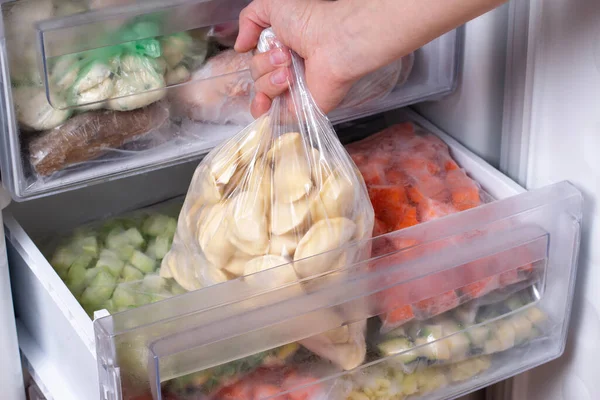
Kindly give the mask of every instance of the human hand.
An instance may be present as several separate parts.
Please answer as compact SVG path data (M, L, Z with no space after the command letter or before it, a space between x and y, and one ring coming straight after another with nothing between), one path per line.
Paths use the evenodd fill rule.
M324 113L329 113L342 101L354 82L366 75L414 51L437 37L502 4L508 0L419 0L379 0L375 1L355 0L255 0L240 13L240 30L234 49L239 52L246 52L255 48L262 30L271 26L281 44L295 51L304 59L307 86L317 104ZM290 73L289 68L291 61L289 51L275 49L254 56L251 67L252 76L255 81L255 97L252 102L251 111L255 118L269 110L273 98L288 90Z
M265 53L259 53L254 56L251 65L252 76L255 81L255 97L252 102L251 111L255 118L269 111L273 98L284 93L289 87L291 56L289 49L295 50L304 60L307 86L317 104L323 112L327 113L332 110L340 103L355 81L363 75L360 70L353 70L350 60L355 53L347 54L350 44L340 28L346 12L337 2L318 0L254 0L240 15L240 29L235 48L239 52L246 52L256 47L261 31L268 27L272 27L279 41L288 48L270 50Z

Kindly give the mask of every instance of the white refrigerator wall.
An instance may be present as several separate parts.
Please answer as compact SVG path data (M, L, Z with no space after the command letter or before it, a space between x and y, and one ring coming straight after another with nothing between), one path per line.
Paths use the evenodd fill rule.
M600 398L600 388L597 361L600 356L600 300L598 293L600 286L600 213L597 207L600 193L600 4L597 0L534 0L530 2L529 39L528 86L532 91L524 96L530 99L530 126L524 126L524 138L528 138L525 183L528 188L536 188L556 181L570 180L584 193L585 201L583 232L576 293L567 348L563 357L522 376L515 381L513 399L518 400L591 400Z
M457 87L454 93L437 102L427 102L414 107L418 112L443 129L468 148L497 168L500 164L504 91L504 82L506 62L507 34L509 10L507 5L465 24L463 35L463 51Z
M491 392L493 400L591 400L600 398L600 388L596 366L600 355L600 299L597 294L600 283L600 212L597 208L600 192L600 5L597 0L514 0L511 4L467 24L463 65L458 90L442 102L419 105L417 110L469 147L528 188L533 189L563 180L572 181L585 195L584 224L576 293L567 346L564 356L553 362L516 377L508 391L498 390Z

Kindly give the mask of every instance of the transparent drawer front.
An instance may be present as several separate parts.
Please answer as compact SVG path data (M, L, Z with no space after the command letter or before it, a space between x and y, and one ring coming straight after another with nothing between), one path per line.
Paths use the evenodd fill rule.
M581 195L569 183L562 183L502 200L334 251L359 254L382 247L378 241L415 241L419 244L388 252L378 250L370 259L291 284L275 287L269 286L290 264L121 313L95 320L101 399L161 398L166 399L361 399L446 398L469 392L559 356L563 350L574 282L581 213ZM297 262L327 262L333 254L324 254ZM390 315L396 316L393 328L381 324Z
M249 0L183 0L151 1L140 4L128 1L38 0L21 0L2 3L4 34L2 58L4 94L2 98L4 113L3 180L18 200L33 198L183 162L200 156L253 120L249 107L253 92L253 82L249 73L250 54L238 54L232 49L238 30L237 21L239 13ZM450 32L412 54L360 81L331 117L334 122L341 122L449 93L455 87L458 33Z

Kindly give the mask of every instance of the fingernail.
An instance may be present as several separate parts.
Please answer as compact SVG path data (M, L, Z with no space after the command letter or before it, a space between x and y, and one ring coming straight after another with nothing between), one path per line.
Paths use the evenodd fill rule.
M283 84L287 82L288 75L286 70L284 69L279 69L272 74L270 79L273 84L278 85Z
M270 61L272 65L277 66L282 65L287 63L289 59L289 54L281 49L274 49L270 54Z

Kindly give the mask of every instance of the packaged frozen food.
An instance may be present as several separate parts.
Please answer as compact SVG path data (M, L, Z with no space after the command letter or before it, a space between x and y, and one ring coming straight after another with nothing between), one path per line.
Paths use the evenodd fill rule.
M552 323L544 312L535 306L536 292L528 288L497 301L492 297L472 301L456 309L426 321L413 323L382 335L377 325L381 323L374 317L370 322L367 339L369 350L364 364L349 373L339 375L339 370L313 354L293 343L165 382L161 392L165 398L181 400L194 399L241 399L264 400L274 398L289 400L323 400L336 399L365 400L418 398L437 391L440 398L443 390L498 368L502 361L495 362L496 357L514 348L523 350L552 330ZM337 329L324 334L331 336L340 335ZM513 351L511 357L517 357Z
M337 138L330 122L318 109L305 86L301 60L293 53L293 83L288 93L275 99L270 111L213 151L200 163L192 179L180 217L172 248L162 262L161 275L174 278L180 285L191 291L243 276L248 285L270 288L334 270L370 256L370 248L363 251L343 250L347 243L370 238L373 225L373 213L362 178ZM347 369L355 368L365 358L364 323L358 321L351 331L339 337L323 337L305 344ZM271 282L262 282L251 274L277 267L277 274ZM262 51L278 44L271 31L266 29L261 38ZM328 253L316 260L313 255Z
M196 121L204 121L222 124L230 123L243 126L251 123L254 119L250 112L250 104L253 94L253 81L249 73L250 64L252 53L239 54L232 50L226 50L209 59L203 67L192 73L191 78L192 83L176 88L170 97L177 112L179 114Z
M90 316L96 311L106 308L111 314L186 292L174 280L159 277L158 268L162 259L169 249L176 229L176 218L183 200L174 200L157 206L116 217L103 222L92 223L75 229L73 233L63 236L58 239L52 238L46 245L45 253L56 271Z
M157 103L150 106L124 113L115 111L104 111L100 110L77 115L58 127L46 131L32 138L29 144L30 162L38 175L47 176L75 164L91 160L100 156L110 149L119 147L128 142L135 140L152 131L159 128L168 120L169 112L165 104Z
M208 60L201 69L192 73L191 83L174 90L171 99L176 106L180 114L196 121L203 121L221 124L228 123L239 125L246 125L252 122L253 118L250 112L250 106L254 91L254 82L249 72L253 52L242 54L237 53L233 50L226 50ZM405 83L412 69L415 55L411 54L373 73L366 76L353 85L350 91L338 108L345 108L358 107L366 103L384 98L396 87Z
M341 109L357 107L369 102L385 98L395 88L405 84L412 70L414 62L414 52L389 64L362 78L354 84L338 108Z
M490 197L482 191L477 183L467 176L452 158L445 143L413 123L405 123L392 126L361 141L348 145L347 149L364 177L375 212L374 236L382 235L447 215L472 208L489 201ZM521 252L515 252L512 257L475 262L442 274L437 274L414 281L410 287L420 291L423 296L421 301L413 304L405 304L406 295L397 290L383 291L380 300L387 305L390 312L384 315L384 330L392 329L415 318L426 319L456 307L466 301L480 297L494 290L532 278L533 265L519 261L525 258ZM382 240L373 249L374 255L388 252L392 249L400 250L418 246L420 241L407 237ZM395 263L406 262L423 254L414 249L408 256L401 252L393 259L388 258L371 263L372 269L385 269ZM491 262L507 264L506 272L488 277L485 272ZM450 274L461 283L452 290L438 290L448 283ZM457 245L448 241L447 246ZM477 275L482 275L480 280L476 279Z

